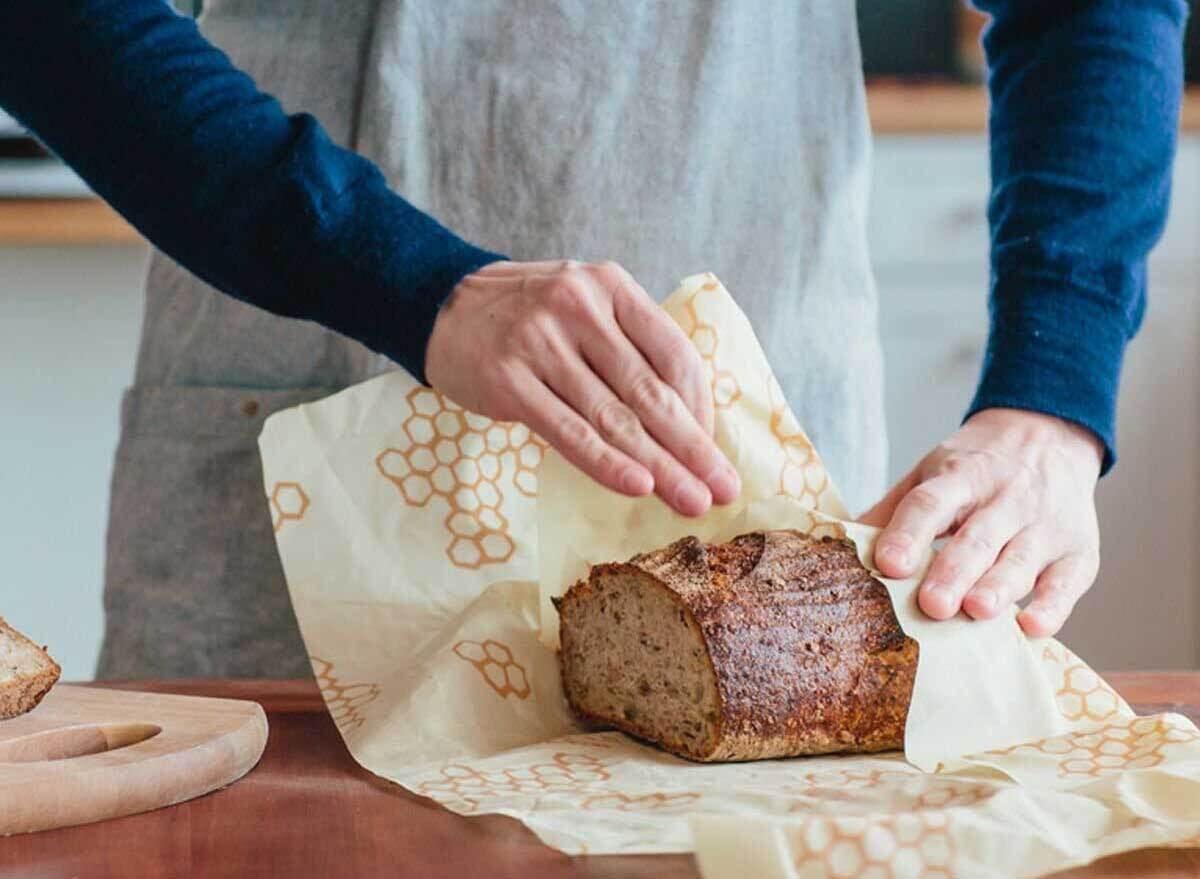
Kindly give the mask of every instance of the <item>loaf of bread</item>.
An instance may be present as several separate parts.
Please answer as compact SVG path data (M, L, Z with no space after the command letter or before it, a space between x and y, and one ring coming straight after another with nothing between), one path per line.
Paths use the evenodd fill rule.
M59 679L61 669L45 650L8 625L4 619L0 617L0 720L11 718L32 710Z
M840 752L870 752L901 748L918 655L917 645L900 628L885 587L865 569L849 539L814 539L795 531L759 531L742 535L724 544L707 545L691 536L623 563L599 564L555 602L560 614L560 664L565 693L573 710L585 721L617 728L695 761L737 761Z

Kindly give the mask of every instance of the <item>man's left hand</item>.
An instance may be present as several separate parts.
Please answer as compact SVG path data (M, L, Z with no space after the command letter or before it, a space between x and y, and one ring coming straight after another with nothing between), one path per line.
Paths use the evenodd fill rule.
M1029 636L1050 636L1059 630L1078 600L1095 580L1099 562L1099 538L1094 495L1104 450L1096 436L1083 427L1055 417L1023 410L995 408L978 411L949 439L940 444L862 518L863 522L884 528L875 548L875 565L887 578L911 577L925 551L937 537L952 536L933 562L919 590L920 609L935 619L947 619L962 610L975 619L992 618L1032 591L1035 597L1017 618Z

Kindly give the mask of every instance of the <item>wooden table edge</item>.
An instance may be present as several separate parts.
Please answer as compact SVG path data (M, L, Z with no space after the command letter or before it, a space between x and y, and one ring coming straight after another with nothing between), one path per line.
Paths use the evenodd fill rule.
M225 698L243 699L259 702L268 713L299 713L324 711L324 703L315 679L273 679L253 678L241 679L195 678L187 679L108 680L76 682L83 685L109 688ZM1200 705L1200 671L1178 670L1158 671L1119 671L1100 674L1128 701L1135 704L1163 704Z

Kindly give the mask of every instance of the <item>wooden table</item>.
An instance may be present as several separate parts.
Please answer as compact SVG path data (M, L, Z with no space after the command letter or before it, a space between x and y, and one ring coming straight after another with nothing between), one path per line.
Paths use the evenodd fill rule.
M461 818L359 768L345 749L312 681L144 681L101 685L154 691L254 699L267 710L271 727L269 743L259 766L231 788L167 809L93 825L0 839L0 877L27 879L157 877L337 877L407 879L510 879L694 879L698 874L690 856L568 858L545 847L516 821L497 816ZM1141 712L1173 710L1200 721L1200 673L1115 673L1108 678ZM1145 850L1111 858L1057 877L1200 877L1200 851Z

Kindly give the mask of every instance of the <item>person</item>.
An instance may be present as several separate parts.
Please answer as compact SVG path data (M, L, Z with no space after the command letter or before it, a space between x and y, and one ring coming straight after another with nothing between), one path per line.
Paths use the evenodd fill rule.
M522 420L602 484L636 496L652 492L688 516L737 496L738 478L711 440L712 403L695 350L653 303L686 272L715 270L740 297L794 410L857 508L881 495L886 452L875 292L863 229L871 146L852 5L805 0L683 2L552 0L401 2L397 0L208 0L201 32L159 0L43 0L0 7L0 104L35 132L154 244L135 383L125 396L112 486L101 676L302 675L309 670L271 538L254 439L268 413L325 395L398 365L465 407L496 418ZM1031 636L1055 632L1098 571L1095 480L1115 462L1114 407L1122 354L1145 309L1145 257L1164 225L1181 89L1182 0L1080 0L1071 4L978 0L987 13L992 168L990 334L978 389L964 422L864 516L884 528L874 558L885 575L904 576L936 535L953 535L921 586L920 604L932 617L991 617L1033 591L1018 621Z

